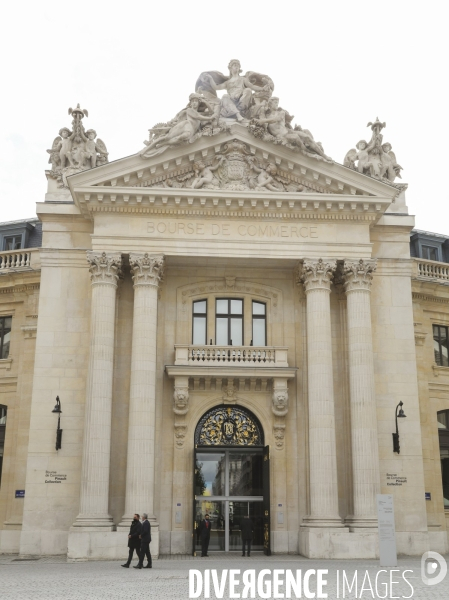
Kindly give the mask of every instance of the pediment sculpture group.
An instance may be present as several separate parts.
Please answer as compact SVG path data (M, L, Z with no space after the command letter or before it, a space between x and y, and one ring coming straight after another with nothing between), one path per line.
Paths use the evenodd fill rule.
M201 73L196 81L195 92L190 94L187 106L178 112L172 120L154 125L149 131L149 139L144 142L145 146L138 154L145 159L158 156L171 147L190 144L203 136L214 136L223 132L229 132L232 124L237 123L245 127L251 135L266 142L287 147L291 150L324 162L333 163L332 159L325 154L322 144L315 141L310 131L292 123L294 117L279 105L279 98L273 96L275 82L267 75L252 71L242 74L240 61L235 59L228 64L229 74L225 75L218 71L206 71ZM237 140L222 145L222 149L212 159L195 161L190 172L174 178L165 177L163 183L155 182L156 187L182 187L196 189L220 189L298 192L308 189L306 185L287 177L271 162L261 162L251 155L247 146ZM67 187L67 176L80 171L96 167L108 162L108 153L105 145L93 129L85 130L81 119L88 114L78 104L77 109L68 109L73 118L71 129L63 127L54 141L51 149L46 151L50 154L51 171L47 171L48 176L57 179L60 187ZM371 141L360 140L355 148L348 151L344 160L344 166L399 188L405 187L394 183L403 168L398 164L390 143L383 143L382 130L386 125L377 120L368 124L372 130ZM219 97L218 91L225 92Z

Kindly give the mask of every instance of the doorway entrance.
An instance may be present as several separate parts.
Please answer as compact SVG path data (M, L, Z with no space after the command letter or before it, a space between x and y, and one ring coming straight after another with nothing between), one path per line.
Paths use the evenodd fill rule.
M240 526L243 517L249 516L253 526L252 550L270 553L269 470L269 448L263 446L263 434L259 423L252 413L235 406L229 407L222 406L206 413L200 421L195 434L194 474L193 531L192 549L193 555L201 549L199 524L206 514L210 514L211 528L209 551L241 551L242 545Z

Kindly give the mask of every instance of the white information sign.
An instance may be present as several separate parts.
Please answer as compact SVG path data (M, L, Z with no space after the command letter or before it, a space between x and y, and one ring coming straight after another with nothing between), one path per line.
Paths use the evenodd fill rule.
M393 496L380 494L377 497L378 524L379 536L379 545L380 567L397 567L397 555L395 531Z

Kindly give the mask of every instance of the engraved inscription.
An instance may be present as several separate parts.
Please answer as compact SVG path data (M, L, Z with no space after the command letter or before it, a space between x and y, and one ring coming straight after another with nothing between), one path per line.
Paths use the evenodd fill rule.
M222 223L210 222L195 222L177 221L173 220L167 221L162 220L160 221L151 221L147 223L147 233L156 236L174 235L185 237L191 237L201 236L214 237L218 236L240 238L273 238L277 239L286 238L306 240L318 239L318 226L305 225L300 223L296 224L263 223L249 224Z

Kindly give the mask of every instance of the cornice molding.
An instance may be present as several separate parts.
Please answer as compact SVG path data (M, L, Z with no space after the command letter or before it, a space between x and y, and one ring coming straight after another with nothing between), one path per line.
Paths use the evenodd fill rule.
M445 304L449 304L449 297L445 298L430 295L421 293L413 292L412 293L412 299L414 300L418 300L428 302L438 303Z
M87 216L97 212L112 212L146 214L154 214L155 209L161 214L181 215L194 214L210 216L243 217L253 218L255 214L265 218L339 220L357 220L373 222L377 221L391 202L390 198L357 195L347 196L336 194L322 194L270 192L208 190L137 188L113 188L109 186L76 188L73 193L83 213Z

